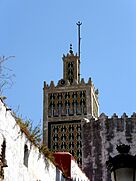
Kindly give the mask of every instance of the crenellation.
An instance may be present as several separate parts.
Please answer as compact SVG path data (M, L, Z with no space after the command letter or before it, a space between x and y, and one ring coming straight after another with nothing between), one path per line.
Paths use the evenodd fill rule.
M55 86L54 81L51 81L50 83L50 87L51 89L55 88Z
M77 55L77 52L76 54L72 53L68 52L70 53L65 54L67 55L63 54L62 59L62 60L66 60L64 59L67 58L73 57L77 59L80 57Z
M44 81L44 88L48 87L47 86L46 81Z
M95 91L96 98L98 99L99 94L99 90L97 88Z
M122 118L125 119L129 118L128 117L126 113L122 113L124 114L120 117Z
M62 59L62 60L65 59L65 54L63 54Z
M66 86L70 86L70 84L69 80L66 80Z
M133 114L132 113L131 118L136 118L136 113L134 111Z
M75 86L73 85L78 85L78 81L75 79L74 78L72 85Z
M88 80L88 85L92 85L92 81L90 77Z
M115 120L116 119L118 119L118 116L115 112L111 118Z
M66 54L67 55L62 58L69 57L67 58L71 57L75 57L74 53L72 51L70 54L70 52Z
M106 116L105 113L101 113L98 120L100 119L101 120L107 120L108 118L107 114Z
M81 84L80 82L81 85L85 85L85 82L83 77L81 80Z
M51 88L50 87L46 82L47 81L44 81L44 85L43 90L47 90Z

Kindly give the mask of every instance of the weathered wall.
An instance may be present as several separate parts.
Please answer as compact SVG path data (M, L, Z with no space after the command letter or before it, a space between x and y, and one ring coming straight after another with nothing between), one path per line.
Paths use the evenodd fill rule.
M78 166L76 162L74 161L76 160L71 160L71 176L73 180L74 181L89 181L89 180L86 176L81 170Z
M7 109L7 108L0 100L0 147L2 144L4 139L6 143L5 158L7 162L7 167L4 167L4 180L7 181L44 181L42 180L56 181L56 167L47 159L41 154L39 152L38 148L33 145L32 144L27 138L24 133L22 133L13 116L11 111ZM24 147L25 143L28 147L29 156L28 159L28 167L24 165ZM2 147L1 149L0 151L2 151Z
M116 148L117 145L123 144L130 145L131 147L130 154L135 155L136 153L136 114L134 113L129 119L125 113L121 118L119 118L114 114L112 118L109 118L103 114L102 113L98 120L94 120L94 119L90 120L90 122L86 123L84 123L82 128L83 146L83 169L88 176L92 181L110 181L110 175L107 171L106 165L106 161L109 159L109 155L114 156L118 154Z
M10 109L7 108L1 100L0 101L0 181L2 180L7 181L57 181L68 181L65 177L64 179L63 173L57 168L53 164L49 159L45 158L45 156L39 152L39 149L30 142L27 137L20 129L19 125L17 124L14 116ZM75 166L71 168L72 176L72 180L77 180L78 177L80 181L88 181L87 177L84 174L79 168L75 162ZM27 154L26 154L25 149L26 145L28 150ZM28 157L27 156L24 160L24 155L27 155L28 153ZM28 162L27 162L26 158L28 158ZM24 162L25 159L25 164Z

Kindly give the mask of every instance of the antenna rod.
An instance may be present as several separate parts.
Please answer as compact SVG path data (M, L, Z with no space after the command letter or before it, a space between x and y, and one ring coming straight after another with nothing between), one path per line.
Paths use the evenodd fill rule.
M78 23L76 23L78 27L78 51L79 61L80 59L80 43L81 39L80 34L80 27L82 24L79 20Z

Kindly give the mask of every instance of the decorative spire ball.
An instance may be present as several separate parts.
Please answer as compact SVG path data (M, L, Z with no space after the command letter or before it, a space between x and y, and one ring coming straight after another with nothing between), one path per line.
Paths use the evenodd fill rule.
M70 44L70 48L69 53L72 54L73 54L72 45L73 44Z

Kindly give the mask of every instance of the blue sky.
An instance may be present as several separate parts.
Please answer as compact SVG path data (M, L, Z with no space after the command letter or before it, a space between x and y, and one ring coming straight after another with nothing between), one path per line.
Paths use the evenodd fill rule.
M13 87L4 91L4 95L8 97L6 102L18 115L22 115L24 119L29 118L37 123L41 120L42 122L43 96L43 81L45 80L49 84L51 80L54 80L56 84L62 77L62 55L67 53L69 50L69 44L72 43L74 52L77 52L77 31L76 22L80 20L82 22L81 33L82 40L81 45L81 76L87 81L89 77L91 77L95 85L99 90L100 113L105 112L108 116L112 116L116 112L119 116L126 112L129 116L136 111L136 86L135 82L136 62L136 0L83 0L85 1L73 0L66 1L62 0L9 0L0 0L0 20L1 24L0 29L0 55L10 56L14 54L15 58L10 60L6 64L6 66L12 69L15 75Z

